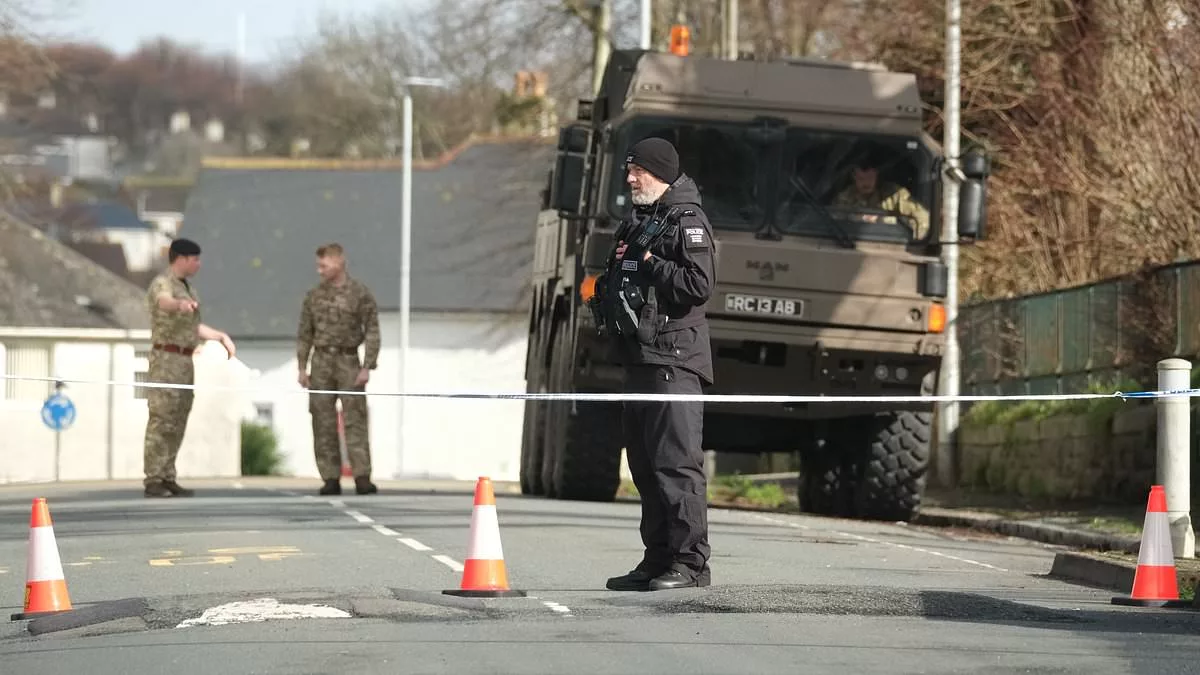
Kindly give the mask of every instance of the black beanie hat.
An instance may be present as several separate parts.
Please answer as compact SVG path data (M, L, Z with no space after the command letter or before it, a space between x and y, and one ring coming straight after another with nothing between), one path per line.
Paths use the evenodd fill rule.
M677 152L673 145L665 139L652 137L644 139L633 146L626 158L627 163L637 164L667 184L672 184L679 176L679 160Z

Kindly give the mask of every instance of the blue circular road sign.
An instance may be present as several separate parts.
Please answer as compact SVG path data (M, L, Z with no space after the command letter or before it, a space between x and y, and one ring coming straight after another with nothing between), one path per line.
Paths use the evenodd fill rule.
M47 427L55 431L61 431L71 426L76 418L76 408L69 398L59 393L55 393L46 399L41 410L41 419Z

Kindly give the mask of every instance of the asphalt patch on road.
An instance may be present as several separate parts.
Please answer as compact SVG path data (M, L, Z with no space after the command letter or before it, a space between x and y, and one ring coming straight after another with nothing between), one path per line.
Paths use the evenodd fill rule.
M1079 632L1103 632L1186 635L1200 634L1200 612L1147 608L1085 607L1053 608L968 592L903 588L820 585L777 585L773 586L728 586L647 593L630 593L598 601L624 615L639 611L657 614L792 614L877 617L908 617L947 621L1035 626ZM585 608L573 608L580 617L598 614Z
M882 587L828 586L728 586L631 595L607 600L606 604L633 607L644 607L663 614L694 613L770 613L901 617L905 616L939 619L1049 623L1084 623L1088 620L1065 611L1054 610L971 593Z
M278 593L266 592L226 594L207 594L153 598L130 598L77 607L70 612L42 617L28 621L24 628L5 632L4 638L18 638L32 636L74 637L146 630L173 630L204 615L206 610L231 604L267 600L294 605L314 605L341 610L350 615L349 619L378 619L398 623L444 622L484 622L502 619L525 618L553 620L555 616L537 598L503 599L479 599L450 596L435 592L393 588L374 595L336 595L319 590ZM302 619L269 619L274 620L313 620L306 616Z
M128 598L119 600L103 602L74 608L70 611L31 619L27 626L28 632L32 635L60 632L114 622L120 622L120 631L129 630L132 623L119 620L125 619L140 618L146 613L148 608L146 600L142 598Z

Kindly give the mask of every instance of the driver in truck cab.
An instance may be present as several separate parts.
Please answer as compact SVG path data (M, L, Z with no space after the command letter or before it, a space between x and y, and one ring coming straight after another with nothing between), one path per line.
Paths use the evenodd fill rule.
M852 182L834 198L832 206L844 208L861 208L888 211L908 218L901 221L913 229L913 239L923 239L929 231L930 221L929 214L925 207L915 200L906 188L886 182L879 182L879 169L882 162L877 154L871 154L858 161L853 170ZM875 222L881 217L875 214L859 214L858 217L868 222Z

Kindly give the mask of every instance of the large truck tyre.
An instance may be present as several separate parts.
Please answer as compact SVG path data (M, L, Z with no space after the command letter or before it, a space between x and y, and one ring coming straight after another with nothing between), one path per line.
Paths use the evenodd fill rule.
M621 404L612 402L580 401L545 401L545 415L544 458L542 480L545 494L553 498L590 501L613 501L619 488L621 440ZM548 381L552 392L570 392L575 390L570 365L573 361L568 325L564 322L556 327Z
M519 473L521 492L526 495L534 495L541 494L541 462L540 443L541 429L538 418L538 401L526 400L524 407L523 431Z
M837 517L848 517L853 515L854 505L854 468L851 462L852 454L839 447L829 448L819 447L801 454L801 479L799 483L799 504L801 511L817 515Z
M871 417L869 422L871 435L857 488L856 509L860 518L909 522L917 513L924 493L931 454L933 416L931 412L899 411Z
M525 405L523 436L521 455L520 478L522 493L530 495L542 495L545 491L542 473L545 450L545 430L546 402L540 401L526 400ZM537 392L545 392L545 386L541 385L531 389Z
M522 493L528 495L543 495L542 469L543 461L545 401L525 400L524 405L523 430L519 474ZM527 392L545 393L545 379L544 354L540 346L541 340L531 335L531 340L535 340L531 347L528 357L530 364L528 377Z

